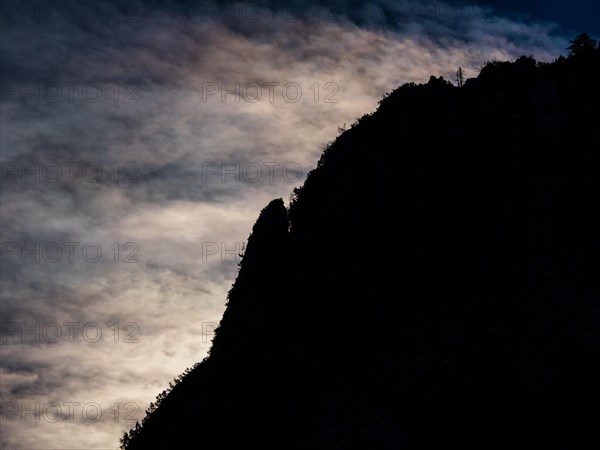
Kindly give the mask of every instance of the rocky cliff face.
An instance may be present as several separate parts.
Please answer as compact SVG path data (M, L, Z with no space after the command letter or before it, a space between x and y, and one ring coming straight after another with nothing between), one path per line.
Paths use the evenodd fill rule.
M306 449L366 449L499 448L588 449L598 444L600 359L600 135L600 57L597 51L542 65L525 56L512 63L490 63L461 89L433 76L427 85L404 85L382 100L377 113L365 116L330 144L287 210L281 200L274 200L259 214L209 357L187 375L127 439L127 450L203 448L230 450L249 448Z

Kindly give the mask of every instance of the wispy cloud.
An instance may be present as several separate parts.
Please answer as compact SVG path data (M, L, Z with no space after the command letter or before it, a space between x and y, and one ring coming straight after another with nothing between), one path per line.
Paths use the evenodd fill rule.
M223 312L226 294L236 274L236 262L225 258L202 259L205 242L233 247L246 239L259 210L274 197L287 198L315 163L324 145L336 136L338 127L374 110L383 95L406 81L426 82L431 74L449 76L461 65L472 78L485 60L515 58L524 53L547 60L559 55L567 43L555 26L503 18L475 6L454 7L430 1L428 9L410 9L408 3L383 2L336 4L333 13L320 4L294 9L303 19L280 9L257 9L259 19L221 14L219 3L188 10L176 2L162 7L131 1L121 15L92 19L76 14L37 20L3 14L1 127L2 197L2 384L3 422L3 448L115 448L120 433L132 425L115 416L113 405L135 404L134 419L141 419L149 402L168 385L168 381L205 356L210 342L202 338L202 323L217 322ZM77 410L74 417L51 422L51 402L99 403L103 419L91 422ZM98 244L103 256L93 263L81 251L87 244ZM22 408L35 408L49 407L38 423L32 413L22 417ZM129 323L135 324L137 342L122 342ZM69 341L67 323L78 323L77 339ZM93 338L96 326L100 327L103 338L95 342L83 333L84 326ZM137 247L134 264L123 262L133 249ZM69 243L76 243L73 263L68 258ZM56 328L58 323L64 336L52 343ZM57 261L55 250L49 243L57 244L64 252ZM294 167L294 176L285 176L284 167ZM115 328L121 332L115 343Z

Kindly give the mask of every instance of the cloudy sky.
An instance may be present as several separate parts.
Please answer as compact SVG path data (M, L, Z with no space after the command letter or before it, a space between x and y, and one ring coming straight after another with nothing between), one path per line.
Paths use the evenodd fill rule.
M123 432L143 417L146 408L174 377L206 356L213 328L223 313L227 292L236 276L238 255L260 210L274 197L288 201L294 187L300 185L327 143L364 113L374 112L381 97L406 81L426 82L431 74L451 79L459 65L473 78L485 61L514 59L523 54L549 61L564 53L569 40L580 31L598 32L598 1L530 1L524 6L509 0L474 3L382 0L290 3L284 6L267 3L199 2L192 7L176 1L2 1L0 23L1 272L0 281L2 335L0 376L2 449L115 449Z

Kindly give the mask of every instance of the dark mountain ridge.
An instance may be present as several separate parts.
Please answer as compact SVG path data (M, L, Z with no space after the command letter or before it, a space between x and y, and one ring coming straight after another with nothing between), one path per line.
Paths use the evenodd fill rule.
M329 145L287 209L281 199L273 201L261 212L252 232L209 356L185 375L147 416L142 425L125 436L124 448L133 450L197 448L231 450L246 448L309 449L435 449L454 445L466 448L590 449L598 445L600 358L600 142L600 50L594 49L544 64L523 56L514 62L490 62L460 89L435 76L423 85L405 84L382 100L376 113L364 116Z

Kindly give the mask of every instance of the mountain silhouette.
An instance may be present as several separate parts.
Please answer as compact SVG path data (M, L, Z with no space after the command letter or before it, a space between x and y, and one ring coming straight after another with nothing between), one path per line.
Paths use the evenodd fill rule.
M327 146L318 164L286 208L282 199L274 200L262 211L254 227L208 357L183 375L150 409L145 419L123 438L126 450L181 449L236 450L249 448L276 449L440 449L449 447L487 449L590 449L599 447L600 401L600 51L584 42L585 52L573 46L570 57L543 64L524 56L513 62L489 62L460 88L433 76L427 84L405 84L384 98L375 113L364 116Z

